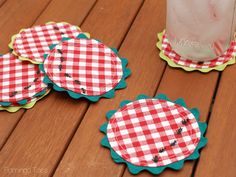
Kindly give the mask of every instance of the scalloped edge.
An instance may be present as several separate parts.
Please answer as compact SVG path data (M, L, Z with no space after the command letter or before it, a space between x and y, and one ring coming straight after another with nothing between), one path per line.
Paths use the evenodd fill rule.
M20 60L24 61L28 61L34 64L41 64L44 62L39 62L32 60L32 59L21 56L15 52L13 48L13 44L15 40L17 35L22 32L26 29L28 28L22 28L18 33L11 36L11 40L9 44L8 45L10 49L11 49L13 54L17 56ZM60 22L48 21L50 22L46 22L45 25L55 23L59 23L68 24L73 25L71 24L67 22L62 21L64 22ZM81 28L76 25L74 25L72 26L74 26L79 30L82 32L82 31ZM83 32L86 36L90 37L90 34L86 32Z
M154 97L154 98L159 99L165 100L182 106L189 110L195 117L197 122L198 122L199 128L201 132L201 136L198 145L192 154L184 159L180 161L175 162L165 166L156 167L152 167L136 166L125 160L114 151L110 145L106 134L108 122L107 122L100 127L100 131L104 133L105 135L101 141L101 145L109 149L112 158L115 162L116 163L122 163L127 165L128 169L131 174L137 174L141 172L142 171L147 171L151 173L152 174L157 175L161 173L166 169L169 168L175 170L179 170L184 167L183 166L185 161L194 160L200 157L199 151L207 144L208 140L204 136L204 134L207 128L207 124L202 122L199 122L199 112L197 108L189 109L186 106L186 105L185 101L181 98L178 99L174 101L172 101L164 94L160 94ZM110 120L113 115L118 110L112 110L108 112L107 111L106 117L108 121ZM132 102L132 101L129 100L125 100L120 103L120 108ZM136 99L136 100L153 98L145 95L139 95Z
M128 60L125 58L120 58L118 52L115 48L111 48L111 50L113 50L120 59L122 63L123 76L122 77L119 83L111 90L102 95L93 96L89 96L77 93L74 92L60 87L50 80L46 73L44 69L44 64L40 64L39 67L42 72L45 73L44 82L45 84L49 84L53 85L53 89L60 92L67 92L69 96L75 99L85 98L86 99L93 102L97 102L99 99L104 98L113 98L115 95L115 90L119 90L127 87L125 80L127 78L131 75L131 70L126 67L128 63ZM81 33L81 34L76 37L78 38L88 38L85 34ZM50 49L52 49L57 45L52 44L50 47ZM69 38L65 38L61 40L63 41L71 39ZM49 55L45 54L45 58Z
M38 101L45 97L46 96L50 93L51 89L47 89L47 92L46 90L45 94L42 95L37 98L36 100L21 106L17 106L1 107L0 105L0 111L6 111L12 113L19 111L21 109L29 109L33 107L37 102Z
M159 55L161 59L165 60L168 64L170 66L174 68L181 68L188 72L197 71L199 71L203 73L207 73L213 70L222 71L229 65L232 65L236 63L236 57L235 55L232 59L225 63L221 65L210 68L196 68L188 67L176 64L175 62L165 55L162 49L162 41L163 35L165 31L164 29L164 31L157 34L158 42L157 41L156 46L160 51Z

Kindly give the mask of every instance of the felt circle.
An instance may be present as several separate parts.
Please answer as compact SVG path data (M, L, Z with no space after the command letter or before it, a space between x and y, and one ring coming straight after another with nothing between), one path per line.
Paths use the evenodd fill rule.
M212 60L203 62L194 61L190 59L187 59L182 57L173 50L169 41L166 33L164 33L162 40L162 48L164 55L165 55L176 64L179 65L186 67L194 68L198 69L202 69L213 68L222 65L226 63L235 57L236 53L236 42L234 39L231 43L230 46L227 51L224 52L224 54Z
M71 25L67 23L57 23L53 22L46 24L32 27L32 28L25 29L15 36L12 47L16 55L20 56L20 59L27 59L33 62L38 63L42 63L44 59L43 55L49 52L49 46L52 44L59 43L59 41L61 41L63 37L68 37L73 38L78 36L81 32L81 30L76 26Z
M164 166L184 159L192 154L197 147L201 137L201 134L198 123L193 114L184 107L166 100L154 99L142 99L132 102L117 110L108 122L107 131L107 138L112 149L125 160L134 165L138 166L153 167Z
M0 56L0 91L1 89L0 96L0 101L3 106L7 103L17 104L22 102L23 101L24 102L31 98L35 96L46 89L47 85L43 83L44 74L40 71L38 65L34 65L26 61L21 61L14 55L9 53L4 55Z
M62 42L57 45L52 49L47 57L44 62L44 69L46 74L52 82L61 88L85 95L92 96L102 95L115 88L122 78L123 74L122 65L121 59L109 48L102 43L94 39L74 38Z

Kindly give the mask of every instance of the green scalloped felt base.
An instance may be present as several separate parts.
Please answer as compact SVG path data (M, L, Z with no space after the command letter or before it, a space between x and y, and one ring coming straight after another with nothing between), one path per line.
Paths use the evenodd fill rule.
M21 109L29 109L33 107L36 103L36 102L40 100L44 97L49 94L51 90L49 89L45 92L46 93L42 95L37 98L37 100L31 102L21 106L15 106L1 107L0 105L0 111L4 111L4 110L9 112L12 113L19 111Z
M89 96L77 93L74 92L60 87L56 84L52 82L46 74L45 70L44 69L44 65L42 64L39 65L40 70L45 73L44 82L45 84L49 84L53 85L53 89L57 91L64 91L68 93L70 97L74 98L75 99L85 98L89 100L89 101L96 102L100 99L103 98L113 98L115 95L115 90L126 88L126 84L125 79L131 75L131 73L130 69L126 68L128 61L126 58L120 58L122 63L123 73L122 79L121 80L116 86L116 87L106 93L102 95L94 96ZM81 34L76 37L78 38L83 38L88 39L88 38L85 34ZM118 51L114 48L110 48L115 52L118 56ZM54 44L50 46L51 51L56 45ZM65 41L71 39L69 38L63 38L62 41ZM49 55L45 54L44 56L45 58Z
M19 59L23 61L28 61L34 64L43 64L40 62L38 62L26 57L21 56L16 53L13 49L13 44L17 35L16 33L15 36L14 34L11 38L11 41L8 45L11 50L12 48L12 53L17 56L18 56ZM44 23L46 24L57 23L52 21L48 21L50 22ZM86 32L84 32L85 35L89 37L90 37L90 34ZM68 24L70 23L64 22L56 22L58 23ZM26 29L21 29L18 34L24 31ZM81 30L78 26L76 26L78 30L82 31ZM73 26L75 26L74 24Z
M142 171L147 171L155 175L162 173L166 168L169 168L175 170L180 170L183 166L185 161L194 160L200 157L199 150L202 148L207 144L207 140L208 139L203 136L205 132L207 127L206 123L199 122L199 113L198 109L194 108L192 109L188 109L185 102L182 98L180 98L173 102L173 101L169 100L167 96L163 94L160 94L153 98L169 101L182 106L186 108L187 109L194 115L198 123L200 131L201 131L201 137L199 142L198 145L195 150L191 155L184 159L165 166L155 167L136 166L125 160L114 151L110 145L106 134L108 122L104 124L100 127L101 133L102 131L105 135L101 141L101 145L109 149L110 149L111 156L115 163L123 163L127 165L129 171L133 174L137 174L141 172ZM110 110L106 115L106 116L108 120L109 121L113 115L118 110ZM131 101L127 100L120 102L120 108L133 101ZM152 98L145 95L139 95L136 100Z
M184 70L189 72L194 71L199 71L205 73L209 72L213 70L222 71L229 65L235 64L236 60L235 58L236 56L227 62L221 65L210 68L196 68L188 67L176 64L175 62L165 55L163 51L162 50L162 41L163 35L165 31L165 30L162 32L157 34L158 40L158 42L156 44L157 48L161 51L160 52L159 56L168 63L168 65L174 68L180 68L184 69Z

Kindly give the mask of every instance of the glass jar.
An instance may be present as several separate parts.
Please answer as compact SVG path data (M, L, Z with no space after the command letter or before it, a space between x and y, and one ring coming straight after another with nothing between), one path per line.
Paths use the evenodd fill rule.
M167 28L166 26L167 37L171 45L173 50L178 54L184 58L199 61L206 61L214 59L223 54L229 47L231 42L234 38L235 27L235 10L236 0L167 0Z

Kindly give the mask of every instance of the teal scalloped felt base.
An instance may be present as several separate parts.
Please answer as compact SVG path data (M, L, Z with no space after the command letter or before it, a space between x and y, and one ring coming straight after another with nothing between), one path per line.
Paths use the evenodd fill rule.
M194 108L192 109L188 109L185 102L182 98L180 98L175 101L173 101L169 100L167 96L163 94L160 94L153 98L169 101L175 103L184 107L190 111L195 117L198 123L201 133L201 137L199 142L198 145L193 153L188 157L182 160L165 166L155 167L136 166L125 160L114 151L110 145L108 140L107 135L101 140L101 145L109 149L110 149L111 156L113 160L117 163L123 163L127 165L129 171L133 174L137 174L141 172L142 171L147 171L155 175L162 173L166 168L169 168L175 170L180 170L183 166L185 161L194 160L200 157L199 151L207 144L207 140L208 139L203 136L207 128L207 124L205 123L199 122L199 113L198 109ZM100 128L100 131L106 134L108 122L104 123ZM106 115L106 116L108 120L109 121L113 115L117 110L110 110ZM120 108L133 101L131 101L127 100L120 102ZM139 95L136 100L152 98L145 95Z
M96 102L100 99L103 98L113 98L115 95L115 90L126 88L126 84L125 79L131 75L131 73L130 69L126 68L128 61L126 58L120 58L122 63L123 75L121 80L116 86L116 87L106 93L102 95L94 96L90 96L77 93L60 87L52 81L49 78L46 74L45 70L44 69L44 64L40 64L39 67L41 71L45 73L44 82L45 84L49 84L52 85L54 90L59 91L63 91L68 93L70 97L74 98L75 99L85 98L89 100L89 101ZM81 34L76 37L78 38L83 38L88 39L88 38L85 34ZM118 52L115 48L110 48L118 55L119 57ZM56 45L54 44L50 46L51 51ZM65 41L71 39L69 38L63 38L62 41ZM48 55L49 54L45 54L44 57L46 59ZM98 39L97 41L99 41Z
M46 88L40 92L35 94L33 97L33 98L38 97L39 97L45 94L47 90L47 88ZM12 104L12 102L0 102L0 105L6 107L13 105ZM19 105L24 105L28 103L28 100L26 99L24 99L17 102Z

